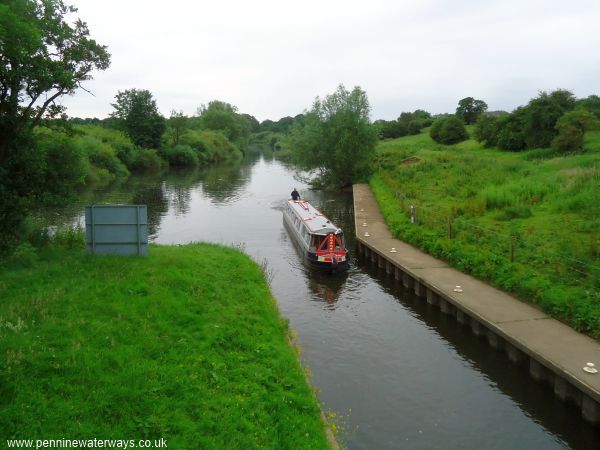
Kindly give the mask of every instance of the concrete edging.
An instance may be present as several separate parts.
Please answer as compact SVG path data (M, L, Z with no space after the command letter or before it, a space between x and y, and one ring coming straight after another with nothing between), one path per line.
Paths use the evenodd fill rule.
M432 305L439 307L442 313L453 316L458 322L469 326L475 335L485 339L491 347L504 351L511 362L528 366L528 371L532 379L550 385L556 396L563 401L579 406L583 419L600 428L600 374L595 375L584 372L583 368L587 362L593 362L600 369L600 343L547 316L544 312L453 268L408 244L392 237L380 212L376 201L368 185L358 184L353 186L357 251L383 269ZM461 286L462 292L455 292L456 286Z

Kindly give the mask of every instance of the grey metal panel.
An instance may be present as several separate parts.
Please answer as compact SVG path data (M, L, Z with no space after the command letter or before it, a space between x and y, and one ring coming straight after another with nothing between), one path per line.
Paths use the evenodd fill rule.
M137 242L133 244L96 244L95 254L110 255L114 255L133 256L137 255L142 256L147 256L148 252L148 248L147 244L143 244L138 248ZM88 250L90 250L91 245L88 245Z
M136 224L125 225L95 224L95 236L96 244L101 243L138 243L138 232ZM144 243L147 243L148 238L147 233L147 227L145 230L142 226L139 233L139 240Z
M148 232L147 215L147 207L143 205L94 205L86 207L85 213L86 221L86 242L88 251L92 253L126 255L147 255Z

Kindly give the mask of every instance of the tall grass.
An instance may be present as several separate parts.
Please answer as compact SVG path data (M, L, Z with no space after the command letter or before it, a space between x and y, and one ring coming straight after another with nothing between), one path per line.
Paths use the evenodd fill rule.
M260 267L238 251L213 245L196 244L179 247L150 246L148 258L91 257L78 250L61 250L52 254L41 254L39 260L28 267L4 266L0 271L0 352L3 356L0 373L0 434L5 439L97 438L102 439L167 439L169 449L210 448L273 448L316 449L328 447L318 404L286 339L287 323L281 319Z
M569 322L574 327L600 337L600 261L598 247L600 216L600 132L590 132L585 135L586 153L557 157L540 149L521 153L510 153L482 148L473 140L446 147L433 143L425 132L418 135L380 143L374 163L375 173L371 180L371 185L390 228L395 235L447 260L458 268L474 274L539 305L556 317ZM407 214L412 204L417 207L418 225L411 224Z

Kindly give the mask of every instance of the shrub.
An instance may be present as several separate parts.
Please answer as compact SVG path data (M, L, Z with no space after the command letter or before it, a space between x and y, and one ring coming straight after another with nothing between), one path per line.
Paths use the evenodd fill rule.
M117 156L114 150L111 146L92 136L83 136L75 139L76 145L86 154L93 165L101 169L104 169L112 175L124 178L129 175L129 171Z
M169 165L175 167L196 167L199 163L197 152L187 145L180 144L173 147L167 147L161 150L161 156L168 161Z
M493 147L497 145L498 141L498 133L499 129L498 122L499 118L494 116L484 115L480 115L475 125L474 132L474 136L476 140L484 145L484 147Z
M32 267L39 259L36 249L28 242L21 242L15 249L8 259L9 264L13 266L20 267Z
M73 127L80 135L93 137L110 146L114 153L127 168L132 168L137 158L140 149L132 142L130 138L120 131L99 126L89 125L81 125Z
M40 197L45 203L57 204L71 196L75 189L82 187L85 179L90 169L87 155L84 149L77 145L72 138L63 133L40 127L35 132L36 147L38 153L44 161L43 173L38 176L37 182L42 188L44 192Z
M575 152L583 150L583 145L584 133L589 130L600 128L600 122L593 113L583 109L579 109L564 114L557 122L555 127L559 132L552 142L552 147L556 152L561 153Z
M164 165L163 161L155 150L151 149L140 149L134 162L132 163L131 170L139 172L156 172L162 169Z
M496 142L499 147L504 150L515 151L520 151L526 149L524 116L525 114L523 108L518 108L515 112L499 118L497 122L498 131L497 134Z
M437 142L442 144L451 145L466 140L468 137L464 122L456 116L447 116L449 117L438 118L432 125L430 132L431 138Z

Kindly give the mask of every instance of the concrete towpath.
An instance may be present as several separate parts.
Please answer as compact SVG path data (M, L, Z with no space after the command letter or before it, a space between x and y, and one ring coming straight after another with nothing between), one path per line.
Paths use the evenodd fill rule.
M539 364L557 376L545 381L553 385L557 396L566 398L564 381L585 395L574 398L581 407L585 419L600 426L600 374L590 374L583 370L588 362L594 363L596 368L600 370L600 343L589 337L550 317L539 309L460 271L404 242L393 238L380 212L373 194L368 185L358 184L353 187L357 241L361 245L376 253L424 287L450 303L459 311L478 321L485 327L525 354L530 358L530 372L534 378L548 378L548 376L536 376L531 366ZM455 286L460 286L463 292L455 292ZM394 247L397 253L389 252ZM365 237L366 231L371 236Z

